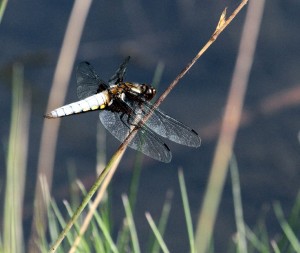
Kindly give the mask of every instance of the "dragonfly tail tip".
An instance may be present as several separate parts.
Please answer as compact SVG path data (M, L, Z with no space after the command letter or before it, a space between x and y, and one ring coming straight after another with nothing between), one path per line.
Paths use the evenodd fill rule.
M47 113L46 115L45 113L43 117L49 119L53 119L53 117L51 113Z

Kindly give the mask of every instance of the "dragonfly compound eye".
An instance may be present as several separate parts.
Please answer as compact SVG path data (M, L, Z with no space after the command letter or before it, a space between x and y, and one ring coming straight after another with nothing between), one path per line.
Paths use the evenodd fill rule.
M142 87L144 96L146 100L150 100L155 96L156 92L156 90L152 87L145 84L143 84Z

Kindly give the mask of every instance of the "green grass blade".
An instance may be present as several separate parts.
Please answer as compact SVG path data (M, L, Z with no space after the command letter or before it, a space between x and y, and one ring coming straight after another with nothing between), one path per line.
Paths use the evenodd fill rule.
M58 236L59 232L59 226L57 217L51 208L48 208L47 214L48 218L48 229L51 241L55 239ZM46 244L42 244L43 247ZM42 238L43 238L46 236L44 235ZM46 250L45 252L47 252Z
M167 190L166 198L163 207L160 219L158 225L158 229L161 236L163 236L165 232L166 227L170 212L171 208L171 203L173 196L173 192L169 190L168 192ZM159 253L160 246L158 242L155 238L155 237L154 233L150 238L149 249L151 249L146 252L157 253Z
M103 239L102 239L97 225L95 221L93 220L92 219L90 228L91 234L90 239L93 238L93 245L96 253L97 252L106 252L104 242L103 244ZM84 197L87 193L87 192L84 186L78 179L76 183L83 195ZM82 240L80 240L79 245L75 247L81 247L80 245L82 242ZM94 215L96 215L98 214L96 211ZM87 234L85 237L89 237ZM89 205L91 205L90 202ZM88 230L87 232L89 232ZM73 244L72 246L74 246Z
M85 238L83 235L82 237L78 246L77 246L79 251L86 252L92 252L92 246L89 245L85 239ZM81 224L81 220L79 218L74 224L74 228L76 232L73 237L72 233L68 233L72 235L72 239L70 245L72 245L73 244L75 239L74 240L75 236L79 234ZM68 213L69 217L71 217L75 214L74 213L68 201L64 200L63 202L65 206ZM88 235L87 236L88 238Z
M142 168L143 156L144 155L139 152L137 152L135 161L133 173L130 185L129 192L129 201L131 208L132 212L134 213L136 202L137 195L138 191L140 177Z
M164 253L169 253L169 251L161 235L152 218L150 214L148 213L145 214L149 224L159 244L161 248Z
M29 114L29 104L23 93L23 66L17 63L13 65L12 88L12 111L10 129L8 148L7 159L6 163L7 167L6 178L6 184L4 206L4 216L3 247L4 252L8 252L12 253L17 252L23 252L24 250L22 215L22 209L25 180L26 176L25 176L27 160L28 144Z
M51 200L50 203L50 205L58 223L59 227L64 227L66 224L66 222L57 205L55 201L53 200ZM71 233L68 233L67 235L67 239L70 245L71 245L74 239L74 238ZM54 237L54 234L53 235Z
M244 220L243 216L243 212L241 196L240 185L238 169L236 161L235 156L233 156L230 163L230 170L232 185L233 200L234 204L235 218L237 229L237 245L238 249L237 252L240 252L247 253L247 246L245 228Z
M275 240L271 240L271 245L275 253L280 253L281 252Z
M103 220L101 218L98 212L95 213L95 218L103 234L105 239L108 243L110 250L114 253L119 253L119 252L113 240L110 235L110 232Z
M0 24L3 18L4 14L7 4L8 1L6 0L1 0L0 5Z
M122 195L122 199L125 210L127 221L131 237L132 247L133 245L133 252L136 253L141 253L140 248L138 240L137 232L135 227L131 210L130 206L129 201L126 195Z
M300 251L300 243L297 237L288 223L285 219L284 216L283 211L279 202L275 202L273 205L275 213L276 216L285 235L288 239L292 246L294 250L295 251L299 253Z
M191 253L195 253L195 247L194 236L193 227L190 209L187 193L186 188L184 177L182 170L180 169L178 173L180 187L182 200L183 202L184 211L186 222L188 235L190 247L190 251Z
M298 192L295 203L292 209L291 214L288 220L289 220L289 224L292 224L294 228L295 229L299 229L300 227L300 221L299 217L300 211L300 192Z
M40 181L40 182L42 193L43 198L45 202L45 203L49 203L45 206L47 207L48 229L50 237L50 241L54 240L57 236L59 233L59 228L58 219L54 212L54 208L50 205L52 204L56 206L56 202L53 200L51 200L50 193L47 181L45 177L41 176L38 180ZM47 252L48 247L48 243L46 243L46 234L44 230L45 229L38 229L37 227L37 231L39 236L40 242L38 246L40 250L44 253Z
M270 252L268 246L267 246L259 240L255 233L253 233L251 229L246 226L245 225L246 237L253 247L259 252L264 253L268 253Z
M94 248L94 252L109 252L105 247L105 245L103 241L103 239L100 232L99 228L95 222L93 222L92 224L91 222L91 227L92 241Z
M300 218L299 220L300 214L300 191L297 195L295 203L293 207L290 215L288 219L288 223L289 223L292 229L296 233L300 231ZM286 236L284 236L277 242L278 246L282 251L291 252L293 251L293 249L289 241Z
M103 234L104 237L109 246L109 248L113 253L117 253L119 252L117 247L113 241L112 237L110 235L110 228L109 224L104 222L104 221L101 217L100 212L95 212L94 215L94 217ZM87 193L82 183L79 180L78 185L84 195L87 194ZM99 244L102 240L100 234L95 237L95 242L96 240ZM98 245L99 248L104 249L104 246L100 245ZM95 251L98 252L104 252L102 251ZM89 206L91 205L90 203Z
M269 236L267 230L266 224L265 223L266 219L265 219L261 221L260 221L258 225L258 232L255 233L259 236L261 242L268 248L268 252L270 252L271 248L270 247L270 241Z
M118 234L117 239L117 246L119 250L122 253L127 251L125 249L128 247L130 239L129 233L128 222L127 224L126 219L127 218L123 219L123 223L121 228Z
M4 252L3 251L3 245L2 238L2 234L0 231L0 253Z

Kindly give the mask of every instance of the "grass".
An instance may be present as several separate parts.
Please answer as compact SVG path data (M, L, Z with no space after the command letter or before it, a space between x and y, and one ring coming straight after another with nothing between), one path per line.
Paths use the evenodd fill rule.
M274 211L282 228L282 232L279 240L266 240L267 229L261 225L258 231L253 232L245 223L243 219L243 209L241 199L241 191L239 182L238 167L233 158L230 166L234 206L237 228L236 236L234 237L232 251L239 252L271 252L270 246L276 252L299 252L299 247L300 243L296 236L300 231L299 221L300 213L300 194L298 195L288 220L285 219L279 203L274 202ZM135 228L133 212L134 208L134 204L130 204L129 200L125 194L122 198L126 215L123 223L118 233L119 237L113 238L111 229L113 221L109 219L108 211L109 207L110 197L108 196L97 209L87 231L80 241L78 248L85 252L125 252L125 249L130 249L134 252L144 252L144 246L140 246L139 238ZM41 179L44 199L49 199L49 204L47 213L48 221L48 230L47 234L42 234L41 239L39 242L40 252L48 252L49 241L56 240L61 228L65 227L67 220L73 215L74 211L72 204L65 201L65 210L64 215L59 209L55 201L52 199L45 179ZM146 212L146 219L153 232L149 239L147 252L157 253L161 250L163 252L170 252L167 244L164 240L165 229L171 209L171 205L172 193L168 192L166 196L166 200L162 210L161 216L156 225L150 214ZM20 90L14 90L15 98L13 101L13 112L11 126L11 134L9 139L9 143L15 143L17 132L25 125L20 121L16 120L19 111L24 105L20 97L22 97L22 91L20 84L22 73L17 66L13 74L15 75L14 82L18 83L15 87ZM190 248L185 251L195 252L194 243L195 238L188 197L188 190L186 186L182 170L180 170L178 175L184 213L184 217L187 229L185 233L188 235ZM10 223L10 225L16 224L16 226L5 226L1 234L3 239L0 242L0 252L25 252L24 244L15 244L16 240L22 241L22 238L10 237L7 235L19 234L11 232L22 229L22 225L14 223ZM82 219L78 219L75 224L75 229L70 231L67 235L67 239L56 252L66 252L74 242L82 225ZM13 161L21 159L15 156L23 156L14 149L8 148L8 150L13 150L16 155L12 156L12 151L7 152L7 169L13 170L11 165ZM12 209L8 209L4 220L9 221L13 219L7 213L16 214L13 218L16 221L21 221L21 212L12 212ZM87 193L83 185L79 182L76 182L84 197ZM132 183L136 185L139 180L139 167ZM11 201L13 198L6 199L6 208L16 201ZM16 185L9 179L6 187L8 192L12 184ZM136 188L131 194L135 195L139 192L137 185ZM14 196L14 200L20 201L17 196ZM15 165L15 169L20 168ZM136 196L132 196L134 200ZM19 140L23 138L16 138Z
M27 123L20 119L20 107L23 113L25 108L22 90L22 67L19 65L15 65L13 73L13 95L12 117L7 158L7 171L12 173L7 173L6 193L8 194L5 200L5 206L6 208L4 220L10 225L5 226L1 232L2 237L0 241L0 252L25 252L24 243L16 244L16 241L23 242L21 222L22 218L20 210L11 204L23 202L20 198L23 188L18 189L17 194L11 192L15 184L24 185L18 181L23 178L10 175L21 175L17 161L24 159L24 153L17 151L16 147L24 146L27 142L17 143L24 138L15 138L21 135L20 130L28 127L28 121ZM299 247L300 243L296 236L300 231L299 219L300 215L300 193L290 214L289 220L285 220L280 204L275 201L274 208L278 221L282 228L282 233L279 240L266 240L267 234L266 228L261 225L258 231L253 232L244 222L242 213L241 191L239 183L238 169L235 160L232 160L231 167L232 188L237 229L237 233L234 239L232 251L241 252L270 252L270 245L275 252L299 252ZM139 240L134 224L134 218L133 214L135 200L131 205L128 199L124 194L123 199L126 216L123 225L120 229L118 238L114 239L111 230L113 221L110 220L108 214L110 198L108 197L97 210L94 214L91 224L77 247L85 252L124 252L124 249L132 249L133 252L143 252ZM43 187L43 193L44 199L49 199L50 204L47 211L48 223L48 233L41 236L42 239L38 242L41 252L48 252L49 237L51 241L56 239L61 228L65 227L67 219L73 215L74 211L71 207L71 203L65 202L66 213L62 214L56 203L51 197L45 180L41 179ZM147 252L169 252L167 244L164 240L164 234L171 208L172 193L167 193L165 204L162 209L163 210L157 226L149 213L146 213L146 218L153 232L149 239ZM179 182L181 191L182 201L186 223L190 248L185 251L195 252L194 243L195 239L188 198L188 191L186 187L182 170L179 170ZM67 239L56 252L66 252L74 242L79 230L82 225L82 220L78 220L75 224L75 229L68 233ZM133 182L135 190L131 192L131 198L135 199L138 192L138 184L141 166L137 166ZM78 186L81 190L83 197L87 192L79 181ZM28 135L26 132L22 134ZM138 164L142 164L139 160Z
M2 246L3 252L24 252L24 243L22 225L22 211L24 192L26 169L29 129L29 122L30 114L29 103L24 95L23 82L23 67L20 63L13 64L12 93L12 99L11 126L7 150L8 148L6 164L6 183L4 205L4 216L3 218L4 224L2 233L3 237Z
M233 245L230 252L271 252L270 244L275 252L299 252L299 241L295 235L300 232L299 223L300 210L300 193L297 199L288 220L285 219L279 203L274 202L274 211L282 228L282 232L279 240L265 240L267 232L265 226L257 226L260 228L254 232L244 223L242 212L241 191L239 182L238 167L233 158L230 166L232 187L232 191L237 228L236 233L231 243ZM122 197L125 213L124 221L120 228L117 239L112 236L112 220L108 218L107 212L110 201L110 196L107 197L97 209L89 227L84 235L81 239L78 249L83 252L114 252L114 253L131 251L132 252L144 252L145 245L141 246L139 241L139 237L135 227L132 207L127 196L123 195ZM48 223L48 233L41 236L42 240L39 242L40 252L48 252L49 241L55 240L59 234L60 229L65 227L67 220L73 215L74 211L71 203L64 201L65 208L64 215L57 206L55 200L51 199L49 190L45 180L41 180L44 198L49 200L50 204L47 211ZM149 238L147 252L155 253L160 252L170 252L167 244L164 239L164 234L171 208L171 203L172 195L169 191L166 196L166 200L162 210L161 216L157 224L152 218L150 213L146 212L146 218L153 233ZM184 252L195 252L194 243L195 238L188 197L188 191L182 170L179 170L178 176L182 201L182 206L186 223L187 230L181 233L188 235L190 247ZM66 239L57 250L57 252L67 252L73 244L83 223L83 219L78 219L74 225L74 229L69 232ZM21 252L13 248L4 248L2 242L0 252ZM81 191L83 197L87 194L86 189L78 180L77 185Z

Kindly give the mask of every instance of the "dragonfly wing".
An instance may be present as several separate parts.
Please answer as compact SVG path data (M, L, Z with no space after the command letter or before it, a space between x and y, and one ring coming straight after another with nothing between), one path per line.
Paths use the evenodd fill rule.
M174 142L184 145L192 147L199 147L201 144L201 140L198 134L191 128L179 121L162 112L161 110L157 108L158 109L154 110L150 118L145 124L148 127L157 134L161 136L169 139ZM142 109L139 109L139 113L143 116L150 111L152 107L151 103L144 101Z
M120 66L114 75L110 78L108 82L109 82L110 85L113 85L123 81L124 76L126 72L127 65L130 59L130 56L126 57L124 61Z
M134 137L129 144L130 148L137 150L152 158L166 163L171 161L172 155L168 147L155 133L145 126L138 130L138 131ZM128 119L128 115L125 114L121 120L121 113L104 110L100 112L100 119L102 123L109 132L122 143L128 135L130 131L130 126L126 123Z
M79 99L83 99L90 96L102 91L108 88L108 84L104 81L100 79L93 67L92 67L90 63L86 62L82 62L78 65L76 74L77 82L77 95Z

